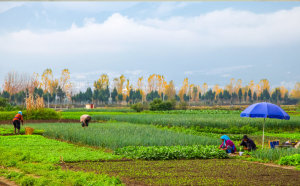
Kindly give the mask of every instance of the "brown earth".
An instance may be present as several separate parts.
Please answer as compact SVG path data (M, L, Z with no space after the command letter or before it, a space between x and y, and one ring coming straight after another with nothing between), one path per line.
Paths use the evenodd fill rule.
M214 159L212 160L179 160L157 161L145 161L139 160L135 161L93 162L68 163L64 165L64 168L75 170L79 170L90 171L102 174L106 174L119 177L125 185L217 185L295 185L299 185L300 175L300 171L288 169L284 169L280 167L267 166L262 164L247 162L236 159L226 159L224 160Z
M6 179L4 177L0 177L0 186L17 186L17 184L16 183Z

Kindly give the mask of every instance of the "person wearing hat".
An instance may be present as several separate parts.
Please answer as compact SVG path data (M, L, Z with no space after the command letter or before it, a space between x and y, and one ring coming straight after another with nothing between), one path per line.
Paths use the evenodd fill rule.
M24 121L23 120L22 112L20 111L19 110L18 115L17 113L13 119L14 130L14 134L16 134L16 129L18 129L18 134L20 134L20 124L22 121L22 126Z
M82 124L83 129L84 127L88 127L88 124L91 120L91 116L84 114L86 115L82 115L80 118L80 121Z
M227 135L222 135L224 136L221 136L222 143L219 148L220 149L224 150L228 153L235 153L236 149L234 144Z
M243 139L240 145L240 146L244 146L244 149L250 151L256 150L256 145L252 139L248 138L248 136L246 135L244 135Z

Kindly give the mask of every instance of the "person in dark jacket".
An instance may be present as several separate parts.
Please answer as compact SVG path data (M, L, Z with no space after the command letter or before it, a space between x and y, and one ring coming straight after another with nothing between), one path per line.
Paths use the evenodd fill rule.
M256 145L252 139L251 141L250 137L249 139L247 135L244 135L243 139L240 145L240 146L244 146L244 150L245 149L249 151L256 150Z

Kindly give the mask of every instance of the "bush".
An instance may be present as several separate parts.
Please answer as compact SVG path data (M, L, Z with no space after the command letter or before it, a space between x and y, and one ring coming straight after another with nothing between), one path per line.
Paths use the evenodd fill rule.
M173 110L175 107L175 102L168 101L164 101L164 102L160 99L154 99L153 102L150 103L150 110L155 111L169 110Z
M140 112L144 110L144 107L142 103L137 103L132 105L131 104L131 109L133 109L137 112Z
M300 154L294 154L294 155L282 157L279 161L279 164L282 165L289 165L296 166L300 165Z
M182 110L186 110L188 106L186 102L180 102L179 105L179 109Z
M122 148L116 149L114 153L118 155L124 155L125 157L137 159L154 160L160 160L183 159L211 159L216 158L221 159L228 158L228 156L226 152L222 150L220 150L215 146L204 146L194 145L192 146L151 146L147 147L143 146L130 146Z
M45 109L32 110L27 112L27 119L38 120L42 120L55 119L59 119L61 118L61 114L58 112L52 109L48 109L44 108Z
M9 100L2 97L0 97L0 107L5 107L9 105L8 101Z

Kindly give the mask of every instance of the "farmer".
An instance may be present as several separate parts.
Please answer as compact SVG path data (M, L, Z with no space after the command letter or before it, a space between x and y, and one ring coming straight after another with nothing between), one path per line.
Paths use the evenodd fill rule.
M88 124L91 120L91 116L84 114L86 115L82 115L80 118L80 121L82 124L83 129L84 127L88 127Z
M248 136L246 135L244 135L243 139L240 145L240 146L244 146L244 149L250 151L256 150L256 145L252 139L248 138Z
M17 113L13 119L14 130L14 134L16 134L16 129L18 129L18 135L20 132L20 123L21 121L23 126L23 118L21 110L20 112L19 110L18 115Z
M236 148L234 144L227 135L222 135L224 136L221 136L222 143L219 148L223 150L226 150L227 153L234 153L236 150Z

